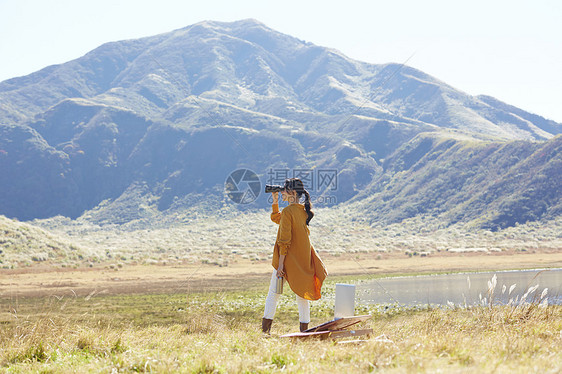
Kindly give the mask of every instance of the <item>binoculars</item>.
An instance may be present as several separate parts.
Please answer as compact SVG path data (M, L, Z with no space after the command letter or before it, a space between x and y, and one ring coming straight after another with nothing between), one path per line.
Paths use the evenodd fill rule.
M284 187L283 186L273 185L265 185L265 193L281 192L284 191Z

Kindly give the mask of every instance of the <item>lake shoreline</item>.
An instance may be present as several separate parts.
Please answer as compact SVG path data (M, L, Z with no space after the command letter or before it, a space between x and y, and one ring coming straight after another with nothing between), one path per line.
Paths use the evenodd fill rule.
M272 268L269 260L253 261L240 258L224 266L209 264L177 264L125 265L121 267L110 264L96 267L72 268L62 268L45 265L11 270L4 269L0 270L0 298L31 297L70 295L81 296L101 295L210 292L221 291L236 291L261 288L267 285ZM476 272L554 268L562 268L562 252L552 251L539 253L519 252L481 253L439 253L424 257L416 256L407 256L403 253L365 253L347 254L339 256L321 254L329 272L329 279L362 279L379 278L389 276Z

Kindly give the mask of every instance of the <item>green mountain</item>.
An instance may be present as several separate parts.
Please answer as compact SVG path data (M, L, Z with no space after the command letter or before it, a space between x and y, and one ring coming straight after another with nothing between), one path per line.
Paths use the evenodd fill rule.
M562 213L562 135L545 142L514 141L510 142L477 141L463 136L457 137L444 133L422 133L403 145L383 163L385 171L353 199L356 203L360 219L395 223L411 217L427 215L440 218L444 225L466 222L473 226L496 230L539 219L559 217Z
M153 37L105 44L76 60L0 83L0 214L25 220L63 215L74 218L87 213L103 222L123 223L207 204L211 210L226 203L235 204L225 195L224 184L230 174L237 169L250 169L258 175L261 183L281 181L284 174L304 173L317 205L356 204L366 219L394 222L417 215L436 214L447 224L460 221L485 227L502 228L521 222L553 217L560 213L560 136L562 125L485 96L470 96L418 70L397 64L374 65L350 59L336 50L317 46L275 31L252 19L230 23L204 22ZM263 192L255 202L236 207L245 210L268 205ZM322 183L322 175L336 176L330 184Z

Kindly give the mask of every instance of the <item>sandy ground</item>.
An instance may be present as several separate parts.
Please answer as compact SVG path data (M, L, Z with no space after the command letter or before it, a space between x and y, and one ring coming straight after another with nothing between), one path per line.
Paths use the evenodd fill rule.
M36 267L13 270L0 270L0 299L36 296L53 296L74 295L87 297L100 294L113 295L133 293L177 293L247 289L254 287L266 287L272 268L269 262L254 262L238 260L225 267L207 264L165 265L131 265L113 269L107 267L70 269L46 267ZM322 256L331 277L397 274L495 270L545 268L562 268L562 251L548 253L494 253L436 254L425 257L414 256L410 257L400 253L386 254L382 258L376 253L335 257Z

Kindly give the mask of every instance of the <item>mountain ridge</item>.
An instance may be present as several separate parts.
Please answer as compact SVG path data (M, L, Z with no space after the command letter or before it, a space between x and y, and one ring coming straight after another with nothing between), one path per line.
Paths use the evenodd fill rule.
M337 50L321 47L278 32L255 20L243 20L231 23L207 21L151 37L107 43L70 62L45 68L29 75L0 82L0 168L8 177L0 182L0 214L23 219L44 218L59 214L77 217L108 199L117 202L140 200L136 186L147 185L142 191L158 210L164 211L185 201L186 207L193 203L189 196L206 191L220 198L220 188L229 173L238 168L254 169L263 180L270 169L308 170L329 169L339 171L338 191L314 190L320 196L332 193L340 204L365 195L362 191L394 178L384 173L399 173L387 160L397 160L409 145L415 148L420 136L467 137L475 158L481 147L473 145L479 142L545 141L557 143L562 125L486 96L470 96L414 68L394 63L375 65L350 59ZM548 208L532 219L550 215ZM544 163L557 162L555 156Z
M162 63L153 55L173 41L175 47L179 49L182 45L192 46L201 40L187 37L193 33L200 34L209 34L218 38L228 36L225 31L234 29L233 35L247 37L256 34L255 28L268 30L277 37L282 36L281 40L293 42L290 47L301 50L306 49L305 54L312 53L314 58L306 60L309 64L303 64L315 74L305 74L300 76L300 83L294 89L305 91L298 93L305 96L317 77L325 70L326 64L334 66L337 72L341 73L337 81L342 84L353 83L353 87L358 87L357 82L343 76L353 76L358 74L358 69L367 69L372 77L381 75L379 81L367 82L374 86L382 80L398 87L398 91L404 91L404 82L411 78L421 84L430 85L431 90L435 91L442 87L449 91L454 91L456 95L463 95L478 101L478 97L471 97L416 69L396 64L373 65L349 59L334 50L323 48L276 32L253 20L245 20L228 24L206 21L167 33L141 39L107 43L86 54L82 58L76 59L67 63L49 67L27 77L17 78L0 83L0 92L6 92L5 86L7 81L14 85L14 79L29 86L27 81L36 74L48 79L55 70L69 70L76 65L85 65L85 67L95 64L99 78L91 80L97 84L84 84L67 88L72 93L79 93L79 95L62 95L66 97L74 97L91 98L104 94L108 95L108 88L114 89L125 88L144 79L150 79L151 75L144 72L147 67L153 71L163 70L162 75L166 76L168 81L178 85L187 85L181 88L196 88L211 82L207 79L202 81L196 80L190 87L189 82L179 79L184 77L169 66L182 66L178 64L166 64L164 69ZM260 39L261 44L252 44L250 40L259 40L255 37L250 39L232 38L243 45L237 45L236 48L251 48L255 50L258 46L268 52L269 62L267 66L278 69L270 69L283 78L287 78L284 82L299 81L294 77L290 79L279 74L283 69L293 71L295 57L303 57L294 53L283 59L264 48L265 42ZM328 84L327 86L333 88L325 94L334 96L337 102L337 97L342 95L341 91ZM399 79L389 80L388 75L380 74L387 68L392 68L392 75L396 74ZM428 116L428 112L420 111L416 113L404 113L410 118ZM75 83L81 83L88 77L76 73L72 78ZM338 107L333 103L329 103L334 111L341 112L342 107ZM215 27L218 25L233 25L226 30ZM550 126L560 132L560 126L553 126L557 123L550 121ZM150 92L149 82L145 82L145 92ZM54 96L49 102L58 102L58 95L50 95ZM249 30L240 29L240 25L250 25ZM368 102L376 107L381 105L374 102ZM427 96L433 95L425 90L423 94ZM433 105L444 105L441 100ZM200 53L194 55L201 57L206 55ZM413 98L401 97L401 101ZM206 95L212 94L209 90L205 90ZM392 103L393 109L397 106L397 102ZM496 100L494 104L504 104ZM369 98L362 97L365 103ZM380 102L388 101L388 97ZM356 105L352 110L358 110ZM333 56L339 57L334 61ZM216 56L222 57L213 51ZM56 75L50 79L56 79ZM488 105L492 104L488 99ZM333 68L330 73L334 73ZM109 79L105 76L109 74Z

